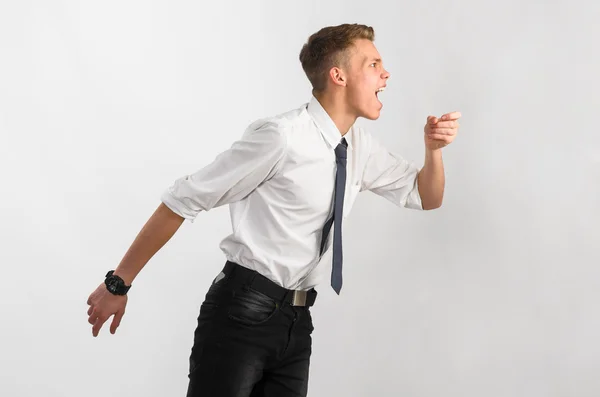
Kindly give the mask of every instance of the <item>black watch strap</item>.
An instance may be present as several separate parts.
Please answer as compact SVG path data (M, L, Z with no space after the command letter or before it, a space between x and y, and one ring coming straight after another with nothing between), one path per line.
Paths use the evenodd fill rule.
M105 283L108 291L115 295L126 295L132 285L127 286L122 278L118 276L113 274L115 270L111 270L106 274Z

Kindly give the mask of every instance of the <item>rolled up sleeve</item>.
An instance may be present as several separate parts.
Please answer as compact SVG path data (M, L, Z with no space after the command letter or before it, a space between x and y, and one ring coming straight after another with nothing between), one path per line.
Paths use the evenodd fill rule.
M241 200L251 193L258 186L276 173L285 154L287 143L284 126L277 122L269 121L257 121L248 127L241 138L233 143L229 149L221 153L209 164L193 173L180 177L161 194L161 201L174 212L184 218L193 221L201 211L208 211L213 208Z
M364 172L362 181L363 189L368 190L388 200L398 206L418 210L423 210L422 203L418 188L418 174L420 170L414 163L410 162L398 154L390 152L379 142L370 135L369 153Z

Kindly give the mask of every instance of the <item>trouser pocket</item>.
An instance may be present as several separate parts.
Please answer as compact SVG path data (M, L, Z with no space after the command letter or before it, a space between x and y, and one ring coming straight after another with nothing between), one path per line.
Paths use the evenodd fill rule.
M228 309L228 318L238 323L249 326L255 326L265 323L274 316L279 309L279 305L275 300L260 292L250 288L243 288L234 291Z

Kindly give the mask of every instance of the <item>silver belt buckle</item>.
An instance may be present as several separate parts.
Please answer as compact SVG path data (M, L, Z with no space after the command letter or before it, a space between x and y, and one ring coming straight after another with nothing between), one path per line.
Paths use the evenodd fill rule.
M304 306L306 305L307 291L305 291L295 290L293 294L293 300L292 305L295 306Z

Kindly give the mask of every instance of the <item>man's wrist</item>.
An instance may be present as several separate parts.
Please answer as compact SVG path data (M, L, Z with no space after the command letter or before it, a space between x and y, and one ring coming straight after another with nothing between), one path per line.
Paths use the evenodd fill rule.
M432 148L426 147L426 156L440 156L442 153L442 148L438 148L434 149Z
M109 292L115 295L126 295L131 288L131 284L127 284L125 280L111 270L106 274L104 283L106 287Z
M123 271L118 269L116 269L113 271L113 275L118 277L121 278L126 286L131 286L133 279L130 275Z

